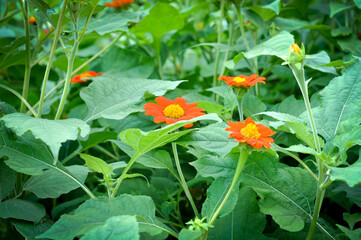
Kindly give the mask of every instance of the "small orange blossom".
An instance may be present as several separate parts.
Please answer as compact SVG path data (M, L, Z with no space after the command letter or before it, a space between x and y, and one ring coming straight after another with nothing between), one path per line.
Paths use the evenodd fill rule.
M103 5L110 7L116 8L123 7L130 4L131 3L135 1L133 0L112 0L114 1L110 3L106 3Z
M296 54L301 55L301 50L297 43L295 43L291 45L290 48L289 52L294 51Z
M261 82L264 84L265 84L264 80L267 78L263 77L257 77L259 76L255 74L250 76L240 75L236 77L229 77L221 75L218 79L220 80L224 80L228 86L241 87L249 88L250 86L254 86L256 82Z
M269 128L261 124L256 124L251 118L247 118L244 122L234 122L228 121L229 128L227 128L224 130L232 132L229 137L233 138L237 141L241 143L247 143L255 148L259 149L263 146L269 149L270 147L270 143L272 143L275 141L269 137L273 135L277 132L274 132Z
M187 104L186 99L178 97L173 101L162 96L155 98L156 103L146 103L142 109L146 110L145 115L155 116L154 121L156 123L160 123L164 122L169 125L183 120L189 120L199 116L205 115L203 108L196 107L199 103L191 103ZM194 125L191 123L183 126L189 128Z
M97 73L94 71L87 71L89 72L85 72L81 73L83 74L77 75L73 78L72 78L70 82L73 83L81 83L86 81L86 80L82 78L85 78L97 76L103 74L102 72Z
M36 21L35 17L31 16L29 19L29 23L34 24L35 26L36 22Z

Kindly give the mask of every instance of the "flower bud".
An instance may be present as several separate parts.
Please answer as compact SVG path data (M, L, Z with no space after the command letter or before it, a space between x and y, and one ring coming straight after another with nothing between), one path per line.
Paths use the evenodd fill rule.
M303 66L305 57L305 52L303 43L301 49L296 42L290 46L290 48L289 53L286 59L286 60L285 64L294 65L299 67Z

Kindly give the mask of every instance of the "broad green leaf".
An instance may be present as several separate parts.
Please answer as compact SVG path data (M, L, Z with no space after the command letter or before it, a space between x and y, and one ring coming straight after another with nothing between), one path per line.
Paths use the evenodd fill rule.
M232 48L226 44L218 43L202 43L194 45L190 48L193 48L203 46L209 46L215 48L215 49L221 51L219 52L223 52L227 51L232 50Z
M65 194L71 191L80 187L76 182L71 179L66 175L58 171L51 169L44 171L42 175L38 176L33 176L28 179L25 183L23 189L32 192L38 197L41 198L56 198L63 194ZM85 167L77 165L72 165L74 166L65 167L70 173L77 177L82 184L85 180L88 174L88 170Z
M147 33L151 33L153 37L155 45L156 51L160 53L160 45L161 39L163 35L170 31L174 30L178 30L184 27L184 19L182 15L173 7L169 3L158 2L150 11L149 15L145 16L142 20L133 30L134 33L143 35Z
M220 177L220 178L215 179L207 191L207 197L202 206L202 216L207 218L209 220L212 218L225 196L231 184L233 177L229 178ZM238 181L229 197L219 213L218 218L221 218L229 214L234 208L236 204L238 199L239 185L240 182Z
M128 23L131 22L138 22L140 17L143 14L138 12L132 12L122 11L115 13L111 13L103 15L99 18L92 18L86 31L88 33L96 32L100 35L103 35L108 33L119 32L127 32L128 30Z
M255 152L247 159L247 166L241 174L241 182L246 185L254 189L256 193L260 196L259 204L261 212L265 214L270 214L275 222L283 229L292 232L296 232L302 230L305 225L305 221L309 223L312 218L313 203L316 191L316 182L306 170L295 167L289 167L279 163L277 159L268 153L259 153ZM325 231L321 225L317 222L317 227ZM329 233L325 232L324 233L329 236Z
M100 76L87 87L82 89L80 93L81 98L86 102L89 110L86 122L102 117L110 119L122 119L134 112L138 112L142 110L142 106L138 105L143 101L144 93L148 92L157 96L161 96L165 94L167 90L174 89L183 81L172 81L154 80L142 79L120 78L115 75L105 74Z
M16 176L15 172L11 169L2 161L0 161L0 201L1 201L7 197L10 192L14 189L16 180Z
M259 5L248 7L262 17L264 21L267 21L273 17L279 14L280 10L281 1L279 0L274 0L273 2L267 5Z
M216 114L207 114L190 120L180 121L171 125L165 127L161 129L148 132L144 132L138 129L129 129L124 131L120 133L119 138L125 143L133 148L134 152L133 158L138 157L142 155L151 150L164 145L177 139L195 129L184 130L179 132L173 132L176 130L187 124L202 120L222 121Z
M348 36L352 34L352 29L348 27L338 27L340 28L333 29L331 32L332 37L343 37ZM341 61L342 63L342 60L338 60L336 61Z
M348 223L350 228L353 229L354 229L354 227L356 223L361 221L361 213L353 213L355 214L344 213L343 216L344 220Z
M29 0L30 4L31 4L35 7L46 17L50 17L50 14L56 13L55 12L47 3L42 0Z
M259 56L270 55L274 55L280 57L284 57L288 55L289 50L290 46L294 43L294 39L293 35L286 31L283 31L278 34L262 43L261 43L253 48L249 51L243 54L247 58L251 58Z
M134 196L125 194L109 200L110 199L100 198L90 199L77 208L73 214L65 214L45 233L39 236L41 238L49 238L63 240L71 240L76 236L85 234L102 225L106 224L106 221L112 217L125 215L136 216L140 232L146 232L152 235L158 235L165 229L170 230L156 219L155 214L155 206L151 198L147 196Z
M314 137L312 133L309 130L307 126L301 123L295 122L286 122L289 127L293 130L297 137L298 138L303 141L309 146L313 149L317 149L316 148L314 141ZM318 136L321 147L325 146L324 145L324 142L322 138Z
M305 65L311 68L322 72L329 73L336 75L337 75L336 71L335 70L332 66L328 67L323 65L330 63L330 59L328 55L325 51L324 51L319 52L319 53L311 55L307 55L306 54Z
M151 75L154 70L155 66L154 58L145 55L140 53L139 51L124 49L117 47L113 47L112 50L107 52L104 56L101 61L102 71L104 72L111 73L119 77L130 78L147 78Z
M285 148L283 149L288 151L301 153L308 154L316 156L317 156L321 155L319 154L313 149L300 144L298 145L293 145L287 148Z
M211 228L209 232L208 239L211 240L237 239L241 240L242 239L269 239L266 237L262 238L262 233L265 227L266 223L266 216L260 212L257 201L257 196L255 192L249 187L245 187L240 189L238 196L238 200L236 205L233 211L226 216L222 218L217 219L214 223L214 228Z
M110 218L105 221L104 225L99 226L95 228L88 232L85 236L80 239L84 240L91 240L95 239L100 240L137 240L140 238L139 234L139 230L138 223L135 216L121 215L123 216L115 216Z
M182 138L177 141L179 144L196 146L217 154L222 157L226 156L231 150L239 144L239 143L234 140L229 138L229 132L224 130L229 126L222 122L220 123L214 123L202 128L198 131L192 133Z
M331 2L330 5L330 16L331 18L338 13L349 9L353 7L354 6L349 5L346 5L341 3L335 2Z
M262 112L258 114L260 114L269 116L280 121L287 122L303 123L303 121L299 118L295 116L285 113L275 112L271 112L272 111L268 112Z
M339 38L337 41L338 45L340 46L343 51L350 52L354 55L359 56L361 56L361 43L357 37L354 34L350 37L352 38Z
M11 50L9 53L0 55L0 70L6 69L12 66L17 65L21 65L25 64L25 60L24 56L26 53L26 51L18 49L14 49L16 50Z
M102 173L105 177L108 176L110 176L115 173L113 173L113 167L111 166L103 160L99 158L86 154L79 154L81 158L85 161L86 164L85 165L90 171L95 172Z
M357 58L354 58L349 61L345 62L341 60L337 60L329 63L328 64L320 65L321 66L330 66L338 68L336 67L342 67L344 68L348 66L354 62Z
M103 131L99 132L94 132L89 134L88 138L84 141L80 141L80 145L82 146L82 151L86 150L98 144L103 143L108 140L112 139L113 140L117 139L117 133L110 131Z
M360 173L361 169L361 160L359 159L358 161L347 167L342 168L340 167L329 167L330 171L330 177L332 181L339 180L344 181L351 187L353 187L358 184L361 183L361 177Z
M225 157L221 157L213 155L207 155L203 156L190 164L197 169L198 174L199 174L204 177L212 177L216 179L217 178L222 177L231 178L234 174L236 168L238 156L240 154L236 153L234 153Z
M199 239L199 237L203 236L201 231L186 229L187 228L183 228L180 232L179 234L179 238L177 239L182 240L195 240Z
M11 199L1 202L0 203L0 218L12 218L35 222L35 223L39 222L42 218L46 214L44 206L40 205L40 204L20 199Z
M173 166L171 157L169 153L170 152L168 152L164 150L152 150L148 152L137 158L136 162L137 162L147 167L154 168L163 169L167 169L171 172L176 173ZM131 146L129 146L124 143L120 141L111 141L113 142L123 151L129 156L131 157L135 154Z
M215 87L207 89L207 91L211 91L219 95L224 98L224 107L225 107L227 111L231 111L237 106L236 99L237 99L235 94L234 93L232 88L228 86L218 86L220 87Z
M266 109L266 105L256 96L252 94L248 93L243 96L243 107L244 115L248 117L252 117L253 115L257 113L264 112Z
M90 133L90 127L86 123L79 119L52 120L35 118L29 116L25 114L19 113L15 113L13 114L9 114L1 118L0 120L4 121L6 126L13 129L19 137L28 131L31 131L35 138L40 139L48 145L53 154L55 161L57 160L59 151L61 144L69 140L76 140L78 136L85 137Z
M50 169L56 171L71 181L73 181L80 186L84 187L83 183L75 177L59 162L53 165L54 159L51 153L48 148L41 140L35 139L31 133L27 133L20 137L15 140L11 139L7 133L3 123L0 123L0 158L5 156L9 159L4 162L9 166L9 167L18 172L30 175L38 176L42 174L44 169Z
M353 230L350 229L338 224L335 225L339 227L338 228L342 230L346 235L346 236L350 238L350 240L359 240L361 236L361 228L360 228Z
M37 240L37 236L43 233L50 228L53 223L52 221L43 219L43 220L36 224L32 222L20 221L16 221L14 220L10 222L15 226L15 227L18 232L27 240Z
M223 106L219 104L207 101L197 101L198 103L197 107L203 108L207 113L215 113L220 116L222 116L222 112L224 111L224 106Z
M336 134L339 126L341 123L357 113L361 112L361 101L359 88L361 90L361 61L358 57L357 60L345 70L342 76L334 78L327 87L324 88L320 93L320 106L318 109L314 109L314 116L318 131L323 137L327 140Z
M290 18L286 18L276 17L274 20L274 22L279 29L287 31L289 32L306 27L312 24L312 23L300 19Z

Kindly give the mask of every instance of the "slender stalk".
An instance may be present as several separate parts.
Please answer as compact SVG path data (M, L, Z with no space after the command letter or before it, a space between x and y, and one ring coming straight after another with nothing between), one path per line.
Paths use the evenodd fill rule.
M86 32L87 27L89 24L91 17L92 16L95 9L100 0L98 0L94 5L88 16L85 24L80 34L78 34L77 23L77 22L74 23L75 31L75 41L72 50L71 54L68 60L67 74L66 77L65 84L60 102L58 108L55 118L56 120L60 118L64 108L70 86L71 75L73 70L73 66L76 54L80 43L82 39Z
M121 33L108 45L104 48L102 49L96 54L85 62L75 70L73 71L71 75L72 77L82 69L97 58L103 53L115 44L120 38L120 37L124 35L124 33ZM65 83L65 79L64 79L61 81L52 89L44 96L44 99L46 99L54 92ZM35 110L38 107L40 102L37 102L34 106Z
M220 0L220 12L221 10L219 21L218 30L217 43L219 44L221 43L222 31L222 26L224 11L224 4L225 6L224 0ZM213 81L213 87L217 86L217 79L220 56L220 49L217 49L216 56L215 68L214 72Z
M156 50L156 54L157 62L158 72L160 79L163 79L163 74L162 65L161 58L160 54L161 55L159 51Z
M298 69L294 65L290 65L290 66L300 88L303 96L308 115L314 138L317 153L321 153L321 149L319 140L316 127L312 113L311 105L309 100L307 84L305 79L304 68L302 65L300 69ZM316 197L315 205L311 224L306 240L312 240L317 223L317 221L322 204L324 195L326 189L322 185L324 178L324 168L321 160L317 157L316 157L318 168L318 181Z
M307 170L316 181L318 181L318 178L312 171L302 160L292 153L280 147L275 144L271 145L277 150L284 153L293 158Z
M117 161L118 159L117 157L106 149L98 145L95 145L93 148L105 154L110 157L114 160Z
M134 155L130 160L127 165L118 179L117 178L116 184L111 195L111 198L113 198L115 197L120 186L120 185L124 179L126 177L127 173L136 160L139 156L138 155Z
M5 89L9 91L18 97L22 102L23 103L25 104L33 115L35 117L37 117L37 113L35 111L22 95L21 95L14 90L2 84L0 84L0 87Z
M230 186L225 196L215 212L208 223L211 224L215 221L220 212L225 204L237 183L241 172L242 172L243 169L246 161L249 155L247 149L243 148L242 147L240 154L238 161L238 162L235 173ZM202 240L206 239L208 234L208 231L206 231L203 235Z
M28 13L29 11L28 3L26 0L24 4L23 4L22 0L18 0L19 3L23 13L25 29L25 42L26 47L25 62L25 69L23 87L22 96L26 101L28 97L30 78L31 67L30 62L31 57L30 46L30 30ZM24 102L21 103L20 111L21 113L25 113L26 107Z
M57 47L57 43L60 35L61 33L62 24L64 17L68 0L64 0L62 8L60 12L58 23L56 28L55 35L53 41L47 66L45 72L43 80L41 93L39 102L38 115L39 119L41 117L44 100L45 92L48 79L52 65L53 58L55 54L55 51Z
M190 203L195 214L199 219L200 215L198 211L191 195L186 182L181 168L177 150L177 147L175 142L172 142L172 148L174 156L177 169L179 175L181 180L181 184L186 195Z
M228 46L231 47L233 38L234 24L235 19L236 15L234 15L234 19L231 19L230 22L229 32L228 41ZM220 75L224 75L223 74L225 70L225 66L224 62L226 62L228 58L229 52L229 51L228 49L225 53L224 60L222 65L222 69L221 70Z
M238 89L240 90L236 90L237 101L237 105L239 114L240 121L243 121L244 120L243 111L243 103L244 97L243 99L244 94L244 90L242 89ZM241 98L241 102L239 101Z

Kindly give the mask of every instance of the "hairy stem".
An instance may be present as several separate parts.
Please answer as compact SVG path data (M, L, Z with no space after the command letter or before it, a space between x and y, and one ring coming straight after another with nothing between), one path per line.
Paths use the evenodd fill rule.
M221 43L222 31L222 26L224 11L224 0L220 0L220 9L221 13L220 13L218 29L217 42L219 44ZM217 77L219 64L220 56L220 49L217 49L216 56L215 68L214 72L213 81L213 87L216 87L217 85Z

